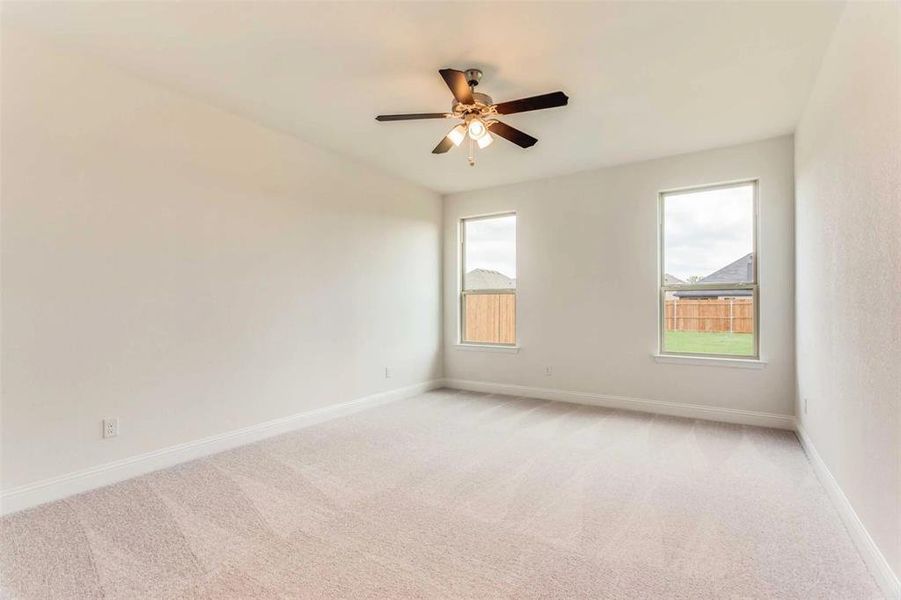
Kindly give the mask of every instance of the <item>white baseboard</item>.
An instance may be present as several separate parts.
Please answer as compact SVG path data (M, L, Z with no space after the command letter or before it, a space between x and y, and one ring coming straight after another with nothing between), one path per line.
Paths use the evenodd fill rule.
M820 456L805 430L798 424L796 431L802 447L807 455L817 476L831 498L851 537L880 587L890 600L901 600L901 582L857 515L852 505Z
M199 458L293 430L309 426L421 393L442 386L441 379L426 382L370 395L361 398L268 421L247 427L168 447L9 489L0 492L0 514L8 514L114 483L174 465Z
M0 492L0 514L8 514L236 447L412 396L442 386L465 390L512 395L629 410L750 425L796 430L801 443L817 475L832 499L851 536L880 586L891 600L901 599L901 583L860 520L847 498L819 455L803 428L796 424L793 416L779 414L579 392L455 379L445 379L426 382L375 394L343 403L312 410L162 449L28 484Z
M681 403L616 396L587 392L580 392L456 379L445 379L445 385L451 388L490 393L497 393L596 406L690 418L791 430L795 429L795 417L790 415Z

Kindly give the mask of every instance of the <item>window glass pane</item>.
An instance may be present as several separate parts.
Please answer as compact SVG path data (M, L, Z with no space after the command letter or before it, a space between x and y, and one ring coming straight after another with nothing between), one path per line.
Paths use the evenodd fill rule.
M692 283L751 283L755 280L753 268L754 202L754 184L743 184L734 186L705 190L669 193L664 195L664 279L666 284Z
M463 341L473 343L506 344L512 344L516 343L515 332L515 315L516 295L508 293L490 293L486 294L473 293L464 295L464 312Z
M755 299L751 290L713 290L700 297L699 292L669 291L665 293L664 313L663 351L679 353L755 356L754 338Z
M463 285L465 290L508 290L516 288L516 215L505 215L497 217L463 220L464 236L464 280Z

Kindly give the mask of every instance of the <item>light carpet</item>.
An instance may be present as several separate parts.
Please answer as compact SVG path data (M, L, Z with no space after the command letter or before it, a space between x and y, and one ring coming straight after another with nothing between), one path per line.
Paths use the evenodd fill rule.
M12 515L2 520L0 597L17 599L270 598L749 598L869 600L882 597L792 433L512 397L438 390Z

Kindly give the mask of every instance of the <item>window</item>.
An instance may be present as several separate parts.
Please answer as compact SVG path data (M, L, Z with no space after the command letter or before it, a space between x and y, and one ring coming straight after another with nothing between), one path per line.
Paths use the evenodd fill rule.
M757 250L757 181L660 193L660 354L758 358L759 340Z
M463 219L461 223L461 327L460 338L462 343L490 345L516 345L516 214L505 214Z

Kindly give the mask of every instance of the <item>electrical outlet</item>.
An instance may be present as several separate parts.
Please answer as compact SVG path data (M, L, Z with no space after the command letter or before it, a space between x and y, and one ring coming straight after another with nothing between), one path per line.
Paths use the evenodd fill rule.
M103 438L110 438L117 437L119 433L119 422L118 418L109 418L103 420Z
M545 376L551 376L552 374L552 367L548 366L546 366L545 369Z
M385 378L391 378L391 370L389 367L385 367Z

